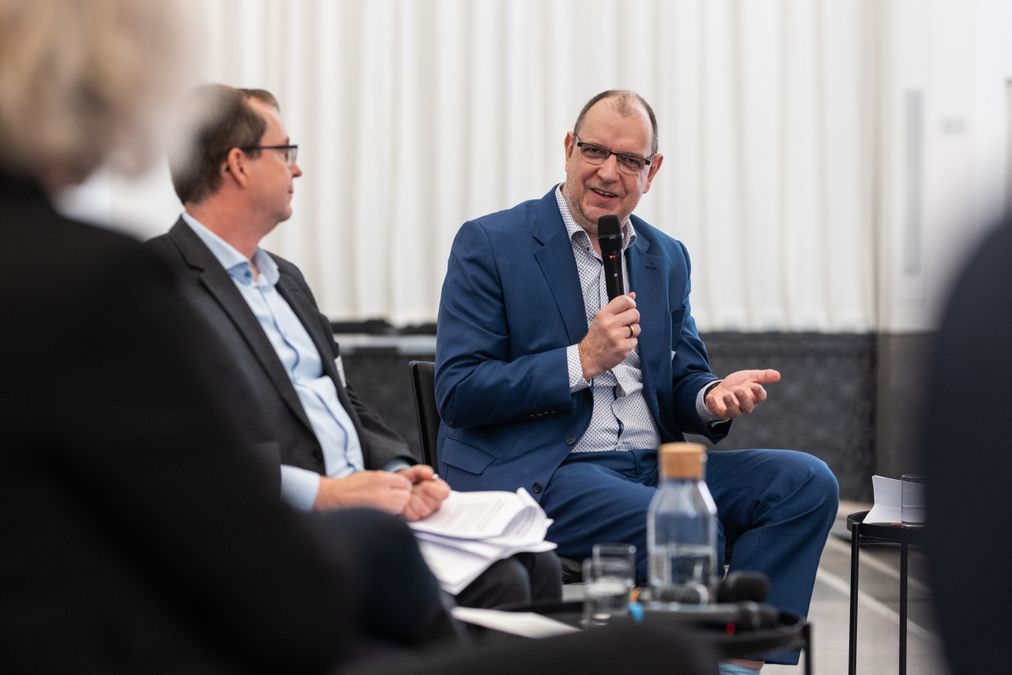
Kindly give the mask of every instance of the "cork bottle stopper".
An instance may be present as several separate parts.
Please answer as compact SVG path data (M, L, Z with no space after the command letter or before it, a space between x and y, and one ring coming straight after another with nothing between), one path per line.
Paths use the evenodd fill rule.
M706 449L704 445L697 443L668 443L661 445L659 452L659 465L661 477L671 479L689 479L702 480L705 476Z

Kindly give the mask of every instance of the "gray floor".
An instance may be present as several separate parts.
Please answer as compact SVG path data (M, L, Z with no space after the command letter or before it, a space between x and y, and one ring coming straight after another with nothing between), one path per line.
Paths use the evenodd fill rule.
M858 617L857 674L878 675L898 672L899 612L899 549L894 546L864 546L861 552ZM841 505L841 514L823 552L809 616L813 631L814 673L818 675L846 675L848 666L850 579L850 537L845 525L844 514L864 510L871 506L850 502ZM925 559L920 551L911 548L909 570L907 674L916 675L946 675L948 671L944 665L930 607L930 590L926 584ZM782 675L800 673L801 667L771 666L763 668L764 675Z

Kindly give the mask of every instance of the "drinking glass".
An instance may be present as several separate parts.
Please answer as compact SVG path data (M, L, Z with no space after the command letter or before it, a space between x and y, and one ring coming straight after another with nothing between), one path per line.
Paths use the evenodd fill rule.
M588 627L605 625L614 617L628 614L628 608L634 577L634 568L628 559L599 557L586 559L583 563L583 573L585 597L584 602L584 624Z
M633 573L635 579L636 565L635 555L636 553L636 546L631 544L619 543L599 543L592 546L592 558L596 560L601 559L605 559L626 560Z

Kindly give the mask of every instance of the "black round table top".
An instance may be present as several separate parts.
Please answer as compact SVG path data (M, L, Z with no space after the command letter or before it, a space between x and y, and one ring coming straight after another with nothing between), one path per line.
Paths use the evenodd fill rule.
M862 511L847 515L847 527L853 534L856 530L861 538L872 539L888 542L911 544L919 545L925 543L927 530L926 525L920 524L885 523L863 523L869 511Z

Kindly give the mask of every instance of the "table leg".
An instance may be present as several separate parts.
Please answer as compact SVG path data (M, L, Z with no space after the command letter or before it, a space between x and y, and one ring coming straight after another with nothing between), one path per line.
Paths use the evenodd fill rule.
M811 625L806 621L803 630L804 649L805 657L805 675L812 675L813 669L813 654Z
M902 542L901 549L900 584L899 659L899 671L900 675L905 675L906 671L907 641L907 624L908 580L908 545Z
M852 539L851 558L850 603L849 649L848 666L848 675L856 675L857 626L858 610L859 559L860 541L860 524L855 524L851 532Z

